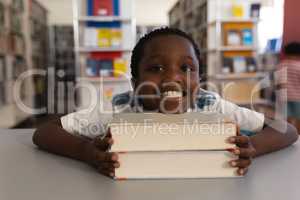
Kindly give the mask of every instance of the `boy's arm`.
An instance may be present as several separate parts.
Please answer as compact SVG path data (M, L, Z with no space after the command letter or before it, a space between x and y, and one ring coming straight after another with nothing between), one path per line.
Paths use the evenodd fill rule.
M286 126L286 130L282 132L279 131L267 125L258 133L255 135L250 137L250 140L256 152L255 157L268 153L276 151L286 147L296 142L299 136L297 131L295 127L290 124L286 122L274 122L278 125L282 125L280 126L282 127Z
M63 129L61 124L60 119L50 122L36 130L33 136L33 143L37 145L40 148L46 151L78 160L85 162L93 166L101 173L108 176L113 176L114 168L119 166L119 163L117 162L118 158L116 154L106 152L107 149L113 142L109 134L104 139L97 138L93 140L86 138L73 135L69 133Z
M89 140L82 137L78 137L70 134L62 128L61 124L60 119L55 119L57 120L52 121L41 127L36 130L33 136L33 143L37 145L40 148L49 152L76 159L82 161L86 161L85 154L85 147L89 144Z

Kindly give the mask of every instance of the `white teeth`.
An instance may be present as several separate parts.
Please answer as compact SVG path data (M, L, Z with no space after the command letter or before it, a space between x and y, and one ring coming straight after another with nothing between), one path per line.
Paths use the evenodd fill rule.
M164 98L165 97L172 98L178 98L183 96L183 93L178 91L167 91L163 93Z

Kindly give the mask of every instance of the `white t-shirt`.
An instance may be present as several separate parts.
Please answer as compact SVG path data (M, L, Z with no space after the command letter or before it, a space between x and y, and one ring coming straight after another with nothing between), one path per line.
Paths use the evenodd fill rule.
M108 123L112 120L114 113L122 113L143 112L142 107L140 106L134 106L132 103L133 96L131 92L127 92L119 95L113 100L111 109L105 109L108 110L114 110L113 112L109 112L104 110L100 105L96 105L91 108L72 113L62 117L61 120L62 127L71 134L76 135L82 135L90 138L94 138L97 136L105 134L107 127ZM196 106L195 104L195 109L187 111L190 112L215 112L226 115L233 121L239 125L242 134L255 134L263 128L264 124L264 115L246 108L240 107L221 98L218 94L211 92L201 90L198 96Z

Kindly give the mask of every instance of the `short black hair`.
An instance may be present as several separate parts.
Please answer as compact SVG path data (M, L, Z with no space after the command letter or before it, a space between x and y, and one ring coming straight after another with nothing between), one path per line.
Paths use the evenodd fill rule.
M183 31L180 30L175 28L165 27L160 27L162 28L155 29L152 31L143 36L137 43L132 52L130 68L131 68L131 74L133 79L137 79L138 77L138 66L144 54L144 50L147 43L148 42L152 39L158 36L167 35L174 35L182 37L190 41L193 46L195 52L200 66L201 64L200 54L200 50L198 47L196 43L191 36ZM199 65L199 70L201 75L201 70Z
M287 55L293 55L300 56L300 42L291 42L284 46L284 53Z

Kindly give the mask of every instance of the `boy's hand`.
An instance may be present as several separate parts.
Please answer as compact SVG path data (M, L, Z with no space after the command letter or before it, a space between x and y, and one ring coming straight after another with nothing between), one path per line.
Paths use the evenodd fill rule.
M115 153L111 153L107 152L110 147L113 143L113 139L112 139L110 134L107 134L104 138L100 137L100 136L95 138L95 139L90 141L87 145L85 153L86 161L94 167L102 174L110 177L114 177L115 173L115 168L121 167L118 161L118 155Z
M237 147L232 149L229 149L227 150L235 155L239 156L239 159L235 160L232 160L228 163L233 167L234 167L238 168L237 173L240 175L244 175L246 174L251 163L252 158L255 157L256 151L251 142L250 138L247 136L241 136L238 129L238 136L231 137L227 140L231 143L237 145Z

